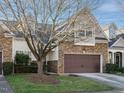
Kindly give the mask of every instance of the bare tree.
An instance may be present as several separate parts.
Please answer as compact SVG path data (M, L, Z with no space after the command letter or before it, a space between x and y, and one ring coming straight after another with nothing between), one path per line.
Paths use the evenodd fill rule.
M122 0L115 0L115 1L117 5L118 11L120 15L119 17L121 20L121 22L124 22L124 1ZM117 34L123 34L124 33L123 28L121 29L119 29Z
M119 18L120 16L122 23L124 21L123 17L124 19L124 1L122 0L116 0L117 6L118 6L118 10L121 10L117 12L121 12L118 14L120 14Z
M79 14L79 13L76 12L78 11L82 8L91 7L91 4L93 7L88 9L92 9L97 8L98 5L97 5L100 0L1 0L0 3L0 13L1 17L4 21L3 22L9 29L10 32L14 33L15 31L18 32L22 33L25 40L26 41L29 48L37 60L38 68L38 72L39 74L43 74L43 63L45 60L45 58L51 50L58 46L61 43L65 41L68 37L72 35L73 31L73 24L74 24L76 19ZM17 24L12 24L14 25L7 23L10 21L15 21L16 23Z

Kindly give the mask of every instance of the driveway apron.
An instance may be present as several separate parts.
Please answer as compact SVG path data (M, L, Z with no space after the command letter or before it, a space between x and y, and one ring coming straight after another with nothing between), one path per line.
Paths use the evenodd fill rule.
M120 76L111 74L101 73L86 73L78 74L80 73L76 74L78 73L73 74L76 75L86 77L94 80L101 83L108 85L117 89L119 89L124 90L124 76ZM124 93L124 92L123 91L123 93Z

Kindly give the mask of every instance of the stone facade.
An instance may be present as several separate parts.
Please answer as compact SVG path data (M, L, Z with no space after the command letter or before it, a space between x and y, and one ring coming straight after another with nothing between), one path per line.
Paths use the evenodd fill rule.
M4 35L0 35L0 52L2 52L2 59L3 57L2 61L5 62L9 61L10 63L12 60L12 37L4 37Z
M58 68L58 73L64 73L64 54L98 54L102 55L103 61L103 67L107 62L108 64L108 44L106 43L96 43L96 45L94 46L88 46L74 45L74 44L70 42L68 42L61 44L59 47L59 53Z

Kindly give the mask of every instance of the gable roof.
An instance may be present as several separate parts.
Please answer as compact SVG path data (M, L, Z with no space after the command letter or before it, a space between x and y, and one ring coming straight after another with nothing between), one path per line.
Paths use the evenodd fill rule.
M82 9L79 11L74 15L71 17L74 18L72 17L78 14L79 14L79 18L78 16L79 20L83 22L83 20L80 20L80 18L83 18L83 16L85 20L86 15L90 21L94 24L95 27L96 25L95 32L95 38L98 39L103 40L107 40L107 36L106 38L105 34L99 24L95 17L90 11L89 9ZM20 33L14 32L15 36L18 37L22 37L22 33ZM6 22L12 25L14 24L15 25L16 24L17 26L17 22L15 21L8 21L10 22ZM65 27L65 24L58 29L59 30L61 30L64 25ZM42 24L40 28L44 27L43 26L43 24ZM10 33L9 30L8 33ZM4 21L6 20L1 20Z
M114 46L115 44L121 40L123 40L124 42L124 34L119 34L121 35L117 35L116 38L111 39L109 43L109 47L112 47L110 48L115 47L117 48L121 47L123 46Z
M79 23L82 23L86 21L90 21L89 24L92 24L92 27L94 27L95 28L95 37L96 39L100 39L100 40L108 40L107 37L103 31L100 25L93 14L91 12L89 9L85 8L80 10L80 11L78 11L77 13L71 17L73 19L74 16L77 16L77 18L75 24L79 24ZM60 30L64 28L64 26L66 26L66 22L62 26L60 26L60 28L59 28ZM83 25L82 25L82 28L83 28ZM75 27L74 27L74 30L75 30ZM77 29L77 26L76 29ZM78 15L78 16L77 15Z
M117 34L119 35L120 34L124 34L124 28L120 28L119 30L118 28Z
M89 16L90 16L94 23L95 24L96 24L97 29L95 31L95 36L98 40L98 38L102 38L107 40L107 37L103 31L100 25L93 14L90 12L89 11Z
M118 40L116 39L111 39L109 43L109 47L110 47Z

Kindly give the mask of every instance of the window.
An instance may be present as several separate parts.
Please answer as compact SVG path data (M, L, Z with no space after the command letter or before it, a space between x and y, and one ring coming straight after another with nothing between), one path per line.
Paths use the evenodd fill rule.
M95 34L93 30L94 29L90 29L86 30L81 30L75 31L75 45L89 45L94 46L95 44L95 38L94 34Z
M91 37L92 37L92 31L86 31L86 36Z
M29 51L16 51L16 53L21 53L26 54L30 56L31 56L31 52Z
M78 33L78 37L85 36L86 32L84 30L80 30Z
M92 31L82 30L81 30L77 32L77 37L92 37L92 33L93 35Z
M35 31L31 31L31 35L35 35L36 34Z

